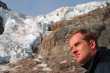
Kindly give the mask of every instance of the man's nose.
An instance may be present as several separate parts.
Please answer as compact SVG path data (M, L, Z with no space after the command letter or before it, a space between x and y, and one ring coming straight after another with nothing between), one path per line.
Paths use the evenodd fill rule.
M75 47L73 50L72 48L72 53L75 53L73 54L77 53L77 49Z

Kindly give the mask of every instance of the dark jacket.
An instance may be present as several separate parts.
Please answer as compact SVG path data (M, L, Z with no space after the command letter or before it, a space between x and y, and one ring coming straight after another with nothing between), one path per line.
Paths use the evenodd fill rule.
M84 65L82 66L85 67L88 71L85 73L110 73L110 49L108 49L104 47L102 48L98 48L96 55Z

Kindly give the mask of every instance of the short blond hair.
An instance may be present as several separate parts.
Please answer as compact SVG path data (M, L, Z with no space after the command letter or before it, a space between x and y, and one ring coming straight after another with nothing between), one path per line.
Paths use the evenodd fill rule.
M67 36L66 35L67 41L70 40L71 37L77 33L82 33L80 34L84 35L84 40L89 41L89 40L93 40L97 42L97 38L96 33L92 32L88 29L81 28L77 28L77 29L72 30L74 31L69 32Z

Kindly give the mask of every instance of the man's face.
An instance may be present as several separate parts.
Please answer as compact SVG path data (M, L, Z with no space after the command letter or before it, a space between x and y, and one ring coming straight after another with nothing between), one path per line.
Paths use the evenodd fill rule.
M69 43L70 50L72 54L72 55L75 59L77 63L82 64L83 64L89 60L89 57L90 59L93 55L94 49L94 41L90 43L89 43L85 40L83 39L84 37L85 36L80 33L77 33L75 34L70 38ZM96 45L96 44L95 43L95 45ZM96 48L95 49L96 51Z

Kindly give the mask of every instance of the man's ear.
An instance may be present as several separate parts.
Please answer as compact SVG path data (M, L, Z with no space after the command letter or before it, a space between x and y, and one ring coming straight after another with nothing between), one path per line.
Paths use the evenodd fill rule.
M94 40L90 40L89 42L90 48L95 49L96 49L96 41Z

